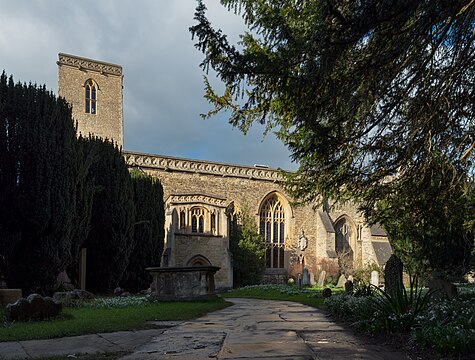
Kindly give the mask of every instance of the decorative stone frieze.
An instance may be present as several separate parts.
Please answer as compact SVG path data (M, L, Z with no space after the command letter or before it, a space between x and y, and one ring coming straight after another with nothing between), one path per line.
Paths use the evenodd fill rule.
M126 162L131 167L139 167L155 169L159 169L167 171L174 171L214 175L226 177L235 177L277 182L283 181L283 176L279 170L274 169L237 165L233 165L214 162L194 160L182 158L131 152L122 152Z
M75 67L82 69L92 70L97 72L111 74L121 76L122 74L122 67L119 65L103 62L95 60L93 61L89 59L62 53L60 53L59 58L58 65L67 65Z
M165 201L171 205L188 204L203 204L210 205L218 207L223 207L223 208L227 206L226 199L212 196L204 194L173 194Z

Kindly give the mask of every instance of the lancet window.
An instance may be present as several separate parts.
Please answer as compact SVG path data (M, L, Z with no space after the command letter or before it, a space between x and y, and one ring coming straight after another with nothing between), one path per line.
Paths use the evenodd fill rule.
M96 83L92 80L91 79L86 82L85 87L85 112L89 114L96 114L97 106L97 87Z

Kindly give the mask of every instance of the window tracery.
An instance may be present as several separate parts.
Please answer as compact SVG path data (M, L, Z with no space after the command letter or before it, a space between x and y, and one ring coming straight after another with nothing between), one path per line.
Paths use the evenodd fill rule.
M260 214L260 223L259 227L261 235L265 241L266 251L265 255L267 268L284 268L284 253L286 224L286 216L284 206L276 194L274 194L266 199L261 207Z

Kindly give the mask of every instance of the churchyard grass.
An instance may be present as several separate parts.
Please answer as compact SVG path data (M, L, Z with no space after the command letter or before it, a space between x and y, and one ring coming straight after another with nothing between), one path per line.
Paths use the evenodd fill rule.
M233 298L231 297L242 298L250 298L299 302L303 304L319 308L323 308L325 307L322 295L321 296L322 288L310 287L299 287L295 285L257 285L253 286L248 286L233 290L223 294L223 297ZM341 293L343 289L332 289L332 293Z
M44 321L18 322L6 322L4 310L0 310L0 318L2 322L0 329L0 341L15 341L37 339L43 339L103 332L144 329L154 327L147 321L162 320L186 320L198 317L212 311L224 308L231 304L222 299L206 301L180 302L158 302L150 303L143 297L137 297L125 298L116 297L112 298L99 298L95 301L73 308L64 308L62 314L58 318Z

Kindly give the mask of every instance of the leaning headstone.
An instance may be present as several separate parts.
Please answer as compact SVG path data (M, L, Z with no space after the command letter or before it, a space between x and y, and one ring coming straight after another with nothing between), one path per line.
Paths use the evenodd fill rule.
M378 287L379 285L379 272L375 270L374 269L371 273L371 279L370 283L375 286Z
M336 287L344 287L345 283L347 280L344 274L343 274L339 277Z
M325 281L326 275L326 271L324 270L322 270L319 275L318 281L317 284L318 286L323 287Z
M403 289L403 265L400 259L396 255L392 254L386 263L385 268L385 272L384 276L385 282L385 292L392 297L396 297L399 292Z
M310 280L308 270L309 269L305 268L303 269L302 280L302 285L306 286L310 285Z
M323 298L327 298L332 296L332 290L329 288L324 288L322 291L322 296Z
M348 294L352 294L353 292L353 282L351 280L347 280L345 283L345 292Z

